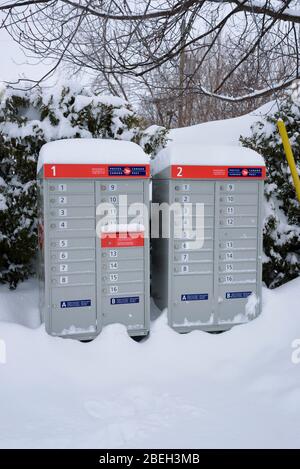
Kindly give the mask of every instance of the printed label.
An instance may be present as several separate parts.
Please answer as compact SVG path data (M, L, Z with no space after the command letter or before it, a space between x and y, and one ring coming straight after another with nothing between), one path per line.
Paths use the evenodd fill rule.
M86 299L84 300L75 300L61 301L60 303L60 307L63 308L83 307L87 307L91 306L91 301L90 299Z
M264 179L266 175L266 167L246 167L214 166L207 166L185 165L177 166L179 165L171 165L171 177L174 179L182 178L185 179L225 179L233 177L238 177L243 178L247 177L258 178Z
M146 164L147 165L112 165L78 164L44 164L44 178L48 179L61 178L92 179L90 178L125 177L135 177L146 178L150 177L150 165ZM58 190L65 191L67 187L63 184L59 184Z
M250 291L242 291L240 292L226 292L225 297L227 299L235 299L246 298L252 294L252 292Z
M128 304L132 304L139 303L140 299L138 296L134 296L136 297L127 297L111 298L110 300L110 304L113 305Z
M228 177L262 177L262 169L264 168L258 167L248 167L246 168L228 168Z
M126 177L133 176L146 176L147 171L146 170L146 166L109 166L108 169L108 175L111 176L128 176Z
M181 297L181 301L193 301L208 300L208 294L206 293L203 293L199 294L182 294Z
M124 232L120 233L102 233L101 240L101 248L114 247L119 247L117 248L126 247L140 247L144 246L144 232L133 232L129 233Z

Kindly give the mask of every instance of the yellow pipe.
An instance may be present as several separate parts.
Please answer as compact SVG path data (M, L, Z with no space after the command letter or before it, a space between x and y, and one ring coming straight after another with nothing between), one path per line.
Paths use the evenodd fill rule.
M294 157L288 136L286 128L284 123L280 118L277 122L278 129L281 137L286 157L291 173L293 180L298 200L300 203L300 181Z

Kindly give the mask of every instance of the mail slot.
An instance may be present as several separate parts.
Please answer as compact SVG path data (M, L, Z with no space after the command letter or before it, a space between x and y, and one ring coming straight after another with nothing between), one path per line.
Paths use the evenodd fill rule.
M149 187L150 170L148 157L139 146L131 142L95 139L70 139L46 143L41 150L38 164L39 258L40 309L46 329L50 335L85 340L90 340L97 336L105 325L116 323L125 324L130 336L146 336L149 331L149 241L148 233ZM138 211L137 206L145 208Z
M219 331L226 330L237 324L245 323L255 318L261 311L262 210L263 190L263 180L265 176L265 167L263 158L251 149L232 147L207 147L199 145L173 143L159 153L152 165L153 185L153 203L179 204L182 209L181 214L170 216L170 234L164 238L160 236L152 239L152 292L154 300L160 309L168 308L168 321L170 326L179 332L186 332L196 329L208 331ZM200 208L196 217L196 206Z

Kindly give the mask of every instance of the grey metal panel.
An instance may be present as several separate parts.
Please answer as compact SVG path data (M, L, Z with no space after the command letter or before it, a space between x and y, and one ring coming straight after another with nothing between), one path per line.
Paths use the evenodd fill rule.
M101 191L104 195L106 193L110 194L114 193L123 194L129 194L134 193L139 194L143 194L144 189L143 185L143 181L141 180L133 179L135 180L129 180L124 181L118 180L105 181L101 182L101 188L100 186Z
M199 181L191 180L186 180L184 181L174 181L174 187L175 195L178 191L183 192L190 194L200 194L205 198L206 198L208 194L214 195L214 187L210 180L208 181L202 180L199 185Z
M120 284L123 283L132 282L136 284L137 283L141 282L141 279L143 279L144 271L142 267L141 269L137 270L130 271L116 272L109 272L105 273L102 277L102 283L105 284L110 284L112 285L116 283Z
M80 289L77 287L51 288L51 314L48 315L48 319L46 322L46 329L48 333L52 335L75 336L78 338L83 338L94 337L96 333L96 307L95 286L87 286L81 285ZM92 306L82 307L69 307L63 308L62 304L71 301L73 302L77 300L90 300Z
M138 335L138 333L145 333L146 330L148 330L145 321L145 312L146 306L144 300L144 296L141 292L137 295L139 298L139 303L129 304L112 304L111 301L112 297L107 295L103 296L102 304L103 310L103 324L106 325L114 323L119 323L124 324L127 328L129 333L133 335ZM120 298L120 295L115 295L114 298Z
M62 195L75 194L89 194L89 195L94 193L94 181L69 180L61 179L47 181L49 185L49 190L50 194L54 194L58 193Z
M108 259L104 262L102 259L102 271L106 273L107 272L111 271L112 272L116 271L120 271L120 268L123 271L131 271L140 270L144 268L144 260L142 256L140 259L136 259L133 255L134 258L125 260L119 259ZM127 249L129 250L131 248L119 248L122 249Z
M43 180L46 195L44 208L45 222L45 268L47 304L45 314L46 331L50 334L79 339L89 339L94 337L97 333L95 274L95 222L94 183L90 181L50 180ZM76 203L80 202L78 198L88 196L91 203L90 207L72 206L67 206L74 194L77 198ZM60 196L67 197L67 203L56 207L58 200ZM62 209L67 211L61 216L55 213ZM83 219L87 211L90 216L87 222ZM81 217L75 221L72 217L77 215ZM65 227L61 226L61 222L65 223Z
M61 250L51 250L50 257L50 258L52 262L79 261L85 261L90 260L95 262L95 249L74 249L70 250L69 248L61 248Z
M49 201L51 206L62 208L63 207L89 207L94 205L94 197L93 193L91 194L67 194L62 193L58 194L51 194Z
M216 323L220 326L231 326L235 324L247 322L257 316L259 309L258 304L254 307L253 315L247 315L246 306L250 295L255 294L260 300L260 286L261 280L258 274L261 258L258 254L257 245L259 239L261 239L260 202L255 206L251 205L247 215L245 213L246 206L238 206L239 196L241 193L256 194L257 202L262 200L257 195L263 183L260 181L242 181L234 184L235 197L234 202L235 211L232 217L235 223L227 224L226 229L220 229L218 235L221 241L218 245L217 301L217 308L215 316ZM217 197L220 202L224 188L223 183L217 183ZM222 209L233 207L231 199L229 199L226 205L222 202ZM220 214L220 221L224 221L224 217ZM246 216L236 216L237 213L243 214Z
M172 280L172 287L173 295L171 308L172 308L171 326L175 328L184 326L185 327L198 327L204 324L210 323L212 319L213 283L213 272L209 275L205 275L200 278L197 276L175 276ZM207 299L192 301L182 301L182 296L185 295L196 295L194 294L207 295Z
M247 229L240 227L238 227L233 230L231 230L229 226L225 226L227 227L219 230L219 239L223 241L228 240L229 237L232 240L245 241L245 247L249 245L250 247L251 243L249 243L253 240L257 241L257 230L256 228L248 227Z
M229 204L222 204L224 205L220 207L220 215L221 217L226 216L224 217L233 216L248 216L257 217L257 205L241 205L233 204L227 205Z
M60 220L69 219L79 219L83 224L86 219L94 219L95 215L95 209L94 205L87 207L80 207L76 206L70 207L68 206L52 207L50 205L49 216L52 219Z
M106 259L110 261L121 261L125 260L127 265L127 261L136 260L140 260L140 268L144 267L143 266L142 257L144 248L142 247L131 247L130 250L126 249L119 249L112 247L113 248L103 249L101 254L102 258Z
M101 239L97 244L96 250L97 254L98 276L97 288L99 301L99 308L98 315L103 326L109 324L117 322L125 325L130 335L144 335L149 332L150 312L150 297L149 284L150 280L149 265L149 240L145 238L143 247L114 247L101 247ZM109 182L103 181L96 182L96 204L110 202L113 207L113 213L106 217L108 225L121 224L129 224L134 217L136 221L147 227L149 220L145 220L142 216L137 217L129 216L125 218L119 217L120 209L120 203L123 205L120 195L128 194L127 199L127 205L138 202L145 203L149 208L149 181L134 180L128 181L110 180ZM99 215L96 222L100 221Z
M257 194L258 190L257 181L251 181L247 180L241 181L240 180L236 181L237 180L230 181L226 181L220 182L219 189L221 194L246 194Z
M91 237L81 237L83 238L77 237L73 237L63 238L65 237L51 239L50 244L51 251L52 250L60 250L63 248L68 248L69 252L75 249L87 250L96 248L95 247L95 236Z
M58 285L65 287L72 285L94 285L95 283L95 276L94 272L90 273L81 272L79 273L67 273L69 272L60 273L57 276L56 274L51 272L51 285L59 286Z
M193 251L179 250L175 249L174 258L174 263L175 265L178 261L179 263L188 262L207 261L211 262L213 259L213 250L204 250L202 249L197 251Z
M124 205L124 201L123 197L127 195L127 204L129 205L135 203L143 203L144 198L142 194L138 193L124 194L115 193L111 194L108 194L104 193L106 194L101 194L101 197L98 203L107 203L112 204L117 207L120 205Z
M221 191L219 200L220 206L227 205L228 203L233 204L237 204L238 206L251 205L257 205L258 201L258 194L256 193L248 193L244 194L242 193L238 193L238 195L233 192L228 193L224 192L222 192Z
M180 203L199 203L212 204L213 206L214 201L214 197L212 193L210 192L206 194L202 192L200 194L192 193L179 194L175 193L174 196L173 202Z
M126 325L130 335L148 334L149 328L149 240L145 239L144 247L118 249L118 255L110 254L113 250L101 248L101 241L96 234L96 204L104 197L109 201L112 196L117 197L116 214L119 208L118 204L120 195L129 194L127 203L144 202L149 206L149 181L132 179L127 181L62 180L43 180L41 175L41 184L45 193L44 204L41 210L45 220L45 271L44 305L46 329L50 334L79 339L93 338L100 332L103 325L113 322L120 322ZM139 296L138 302L131 304L112 304L111 299L119 293L124 296ZM141 220L146 227L146 220ZM134 218L131 214L129 221Z
M153 201L158 202L204 203L205 238L203 248L195 251L191 230L195 225L195 217L192 217L192 226L185 226L185 232L181 239L174 239L175 220L171 217L171 239L153 240L152 269L153 274L152 287L155 302L160 308L168 307L168 323L179 332L186 332L197 328L209 331L226 330L236 324L249 321L258 314L261 307L261 262L262 228L261 208L263 189L263 181L251 180L208 180L184 180L180 181L168 179L170 175L170 168L166 168L153 182ZM250 293L256 294L260 301L252 317L244 313ZM177 219L176 226L181 226Z
M239 249L238 248L234 249L220 249L219 252L219 259L225 262L240 260L251 261L257 262L257 252L256 245L253 249L249 249L245 248Z
M202 324L210 323L212 319L213 289L213 255L208 260L200 262L194 262L190 256L187 261L182 258L182 262L176 262L170 270L170 295L168 309L169 307L169 324L176 329L201 327ZM193 253L197 252L201 253L203 249L207 249L207 241L212 243L214 235L214 222L213 211L210 209L214 202L214 182L210 182L205 181L199 184L185 180L180 182L186 187L190 189L189 201L192 203L204 203L204 224L205 228L204 232L205 240L201 249L195 249L192 242L187 241L186 247ZM171 263L177 253L177 246L183 247L178 240L173 238L174 234L171 230L172 236L170 239L170 248L173 255L170 257ZM170 181L171 202L178 198L176 194L178 185L177 181ZM207 207L205 201L209 204ZM187 236L190 237L189 231Z
M60 275L68 273L68 274L82 272L91 272L95 274L95 263L94 259L91 261L77 260L79 261L70 261L70 259L69 259L64 262L63 263L60 259L57 263L58 264L52 263L51 272L53 274L59 273Z
M49 231L49 235L54 238L61 237L61 238L71 236L69 237L75 236L73 237L85 236L89 237L95 235L95 218L88 218L84 220L80 219L69 218L63 219L53 219L48 219L46 227Z

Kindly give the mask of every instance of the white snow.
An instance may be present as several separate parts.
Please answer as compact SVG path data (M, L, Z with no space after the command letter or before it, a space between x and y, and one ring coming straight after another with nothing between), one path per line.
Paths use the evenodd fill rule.
M82 328L74 326L76 325L72 325L67 329L63 329L60 333L60 335L65 336L69 335L73 335L85 333L94 333L96 330L95 326L91 325L87 328Z
M72 340L49 337L42 326L34 329L15 323L0 322L0 334L1 350L5 350L6 360L0 360L0 448L39 448L43 447L58 448L169 448L264 447L277 448L300 447L300 341L299 300L300 278L272 291L263 288L263 314L253 321L222 334L210 334L198 331L180 335L169 328L164 314L152 322L152 330L149 339L138 344L129 338L124 327L120 325L107 326L96 340L85 344ZM4 286L0 286L0 318L36 327L38 312L36 281L29 280L12 293ZM152 315L157 317L158 311L152 306Z
M113 224L112 222L112 224L101 226L101 232L106 233L117 233L138 232L144 232L146 227L142 224L135 223L123 224Z
M37 173L41 169L44 164L104 164L149 164L149 157L145 154L140 146L132 142L106 139L76 138L72 138L48 142L41 149L38 161Z
M0 211L3 211L7 210L8 207L6 203L6 199L3 194L0 194Z
M203 145L210 145L215 144L224 146L225 145L236 145L241 147L239 140L240 135L247 136L251 135L250 126L269 113L276 112L277 108L276 102L272 101L250 113L239 117L222 120L208 122L188 127L174 129L170 131L169 139L174 143L195 143Z
M179 165L216 166L232 165L235 166L263 166L265 165L263 157L256 152L248 148L234 146L209 145L203 145L199 142L198 144L194 143L179 143L171 143L164 149L159 152L155 159L151 161L152 174L156 174L160 172L171 165Z

